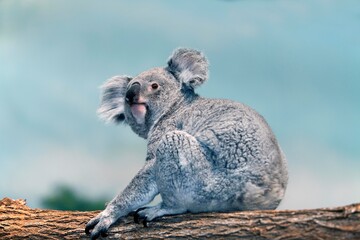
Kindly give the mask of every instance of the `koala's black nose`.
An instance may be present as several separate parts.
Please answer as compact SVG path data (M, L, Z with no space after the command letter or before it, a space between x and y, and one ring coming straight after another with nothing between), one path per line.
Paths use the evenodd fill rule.
M125 99L127 103L133 104L133 103L138 101L139 97L139 95L141 87L140 83L136 82L134 82L127 91L126 94Z

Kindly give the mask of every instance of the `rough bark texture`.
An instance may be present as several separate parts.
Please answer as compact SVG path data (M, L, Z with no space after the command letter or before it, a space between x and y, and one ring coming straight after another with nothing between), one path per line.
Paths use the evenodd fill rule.
M134 223L132 217L125 218L122 222L111 228L108 239L182 238L204 238L237 239L241 237L245 239L360 239L360 203L342 207L307 210L253 211L226 213L187 214L174 216L164 217L157 221L150 223L148 229ZM0 203L0 239L87 239L84 230L85 225L89 219L96 215L98 211L91 212L63 211L32 209L26 206L24 200L12 200L5 197Z

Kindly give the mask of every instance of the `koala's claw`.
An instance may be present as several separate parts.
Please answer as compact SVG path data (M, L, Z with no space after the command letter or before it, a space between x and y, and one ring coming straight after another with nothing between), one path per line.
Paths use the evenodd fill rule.
M136 212L134 215L134 222L137 224L141 223L140 222L140 217Z
M86 235L90 235L91 234L91 230L95 227L98 222L99 222L100 218L93 218L93 219L89 221L86 225L85 230Z
M140 220L144 218L140 216L139 212L147 208L148 207L142 207L138 209L133 213L134 218L134 222L138 224L140 224Z
M148 227L148 222L149 222L146 216L144 217L139 216L139 218L138 216L135 222L135 223L139 224L143 224L144 227Z
M143 223L143 226L147 228L148 226L148 222L146 218L145 218L142 223Z
M145 209L147 209L147 207L143 207L138 209L137 209L134 214L134 222L138 224L142 223L144 227L148 227L148 223L149 221L146 215L143 215L139 213L141 211Z
M101 231L101 233L100 233L102 237L107 237L108 235L107 231Z
M90 238L91 240L95 240L101 236L102 237L106 237L108 236L107 231L107 229L101 228L103 229L101 229L97 232L92 231L91 234Z
M89 221L90 222L86 224L85 231L86 234L89 235L92 240L99 238L100 236L102 237L106 237L108 236L107 232L110 226L114 223L113 219L108 217L103 217L100 213L99 215Z
M100 237L106 237L108 236L107 232L109 227L96 225L96 228L95 226L89 227L87 226L85 230L86 234L89 235L91 240L94 240Z

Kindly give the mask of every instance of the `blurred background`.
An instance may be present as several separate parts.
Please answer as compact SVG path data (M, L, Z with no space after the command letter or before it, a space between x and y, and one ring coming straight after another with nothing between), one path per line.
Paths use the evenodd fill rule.
M168 1L69 0L59 1L35 0L0 0L0 197L25 198L30 207L66 209L103 209L105 201L109 201L126 186L143 164L146 150L146 141L138 137L126 126L106 125L97 118L96 111L99 104L99 86L109 77L119 74L135 75L154 66L164 66L168 57L174 49L180 46L195 48L204 52L210 61L210 80L198 90L202 96L237 100L251 106L265 117L275 133L287 157L290 177L287 192L280 209L294 209L336 206L360 201L360 1L322 1L318 0L288 1L263 0L241 1L200 0Z

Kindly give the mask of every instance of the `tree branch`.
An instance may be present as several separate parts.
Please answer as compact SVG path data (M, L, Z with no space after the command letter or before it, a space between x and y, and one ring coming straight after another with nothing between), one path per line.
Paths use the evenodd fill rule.
M120 238L129 239L164 238L228 238L236 239L240 238L247 239L360 239L360 203L342 207L305 210L257 211L249 211L226 213L214 213L188 214L164 217L154 222L149 223L148 228L135 224L130 216L126 218L110 229L108 239L116 239ZM87 239L84 231L85 223L100 212L96 211L87 212L32 209L26 206L24 200L13 200L5 198L0 201L0 239Z

